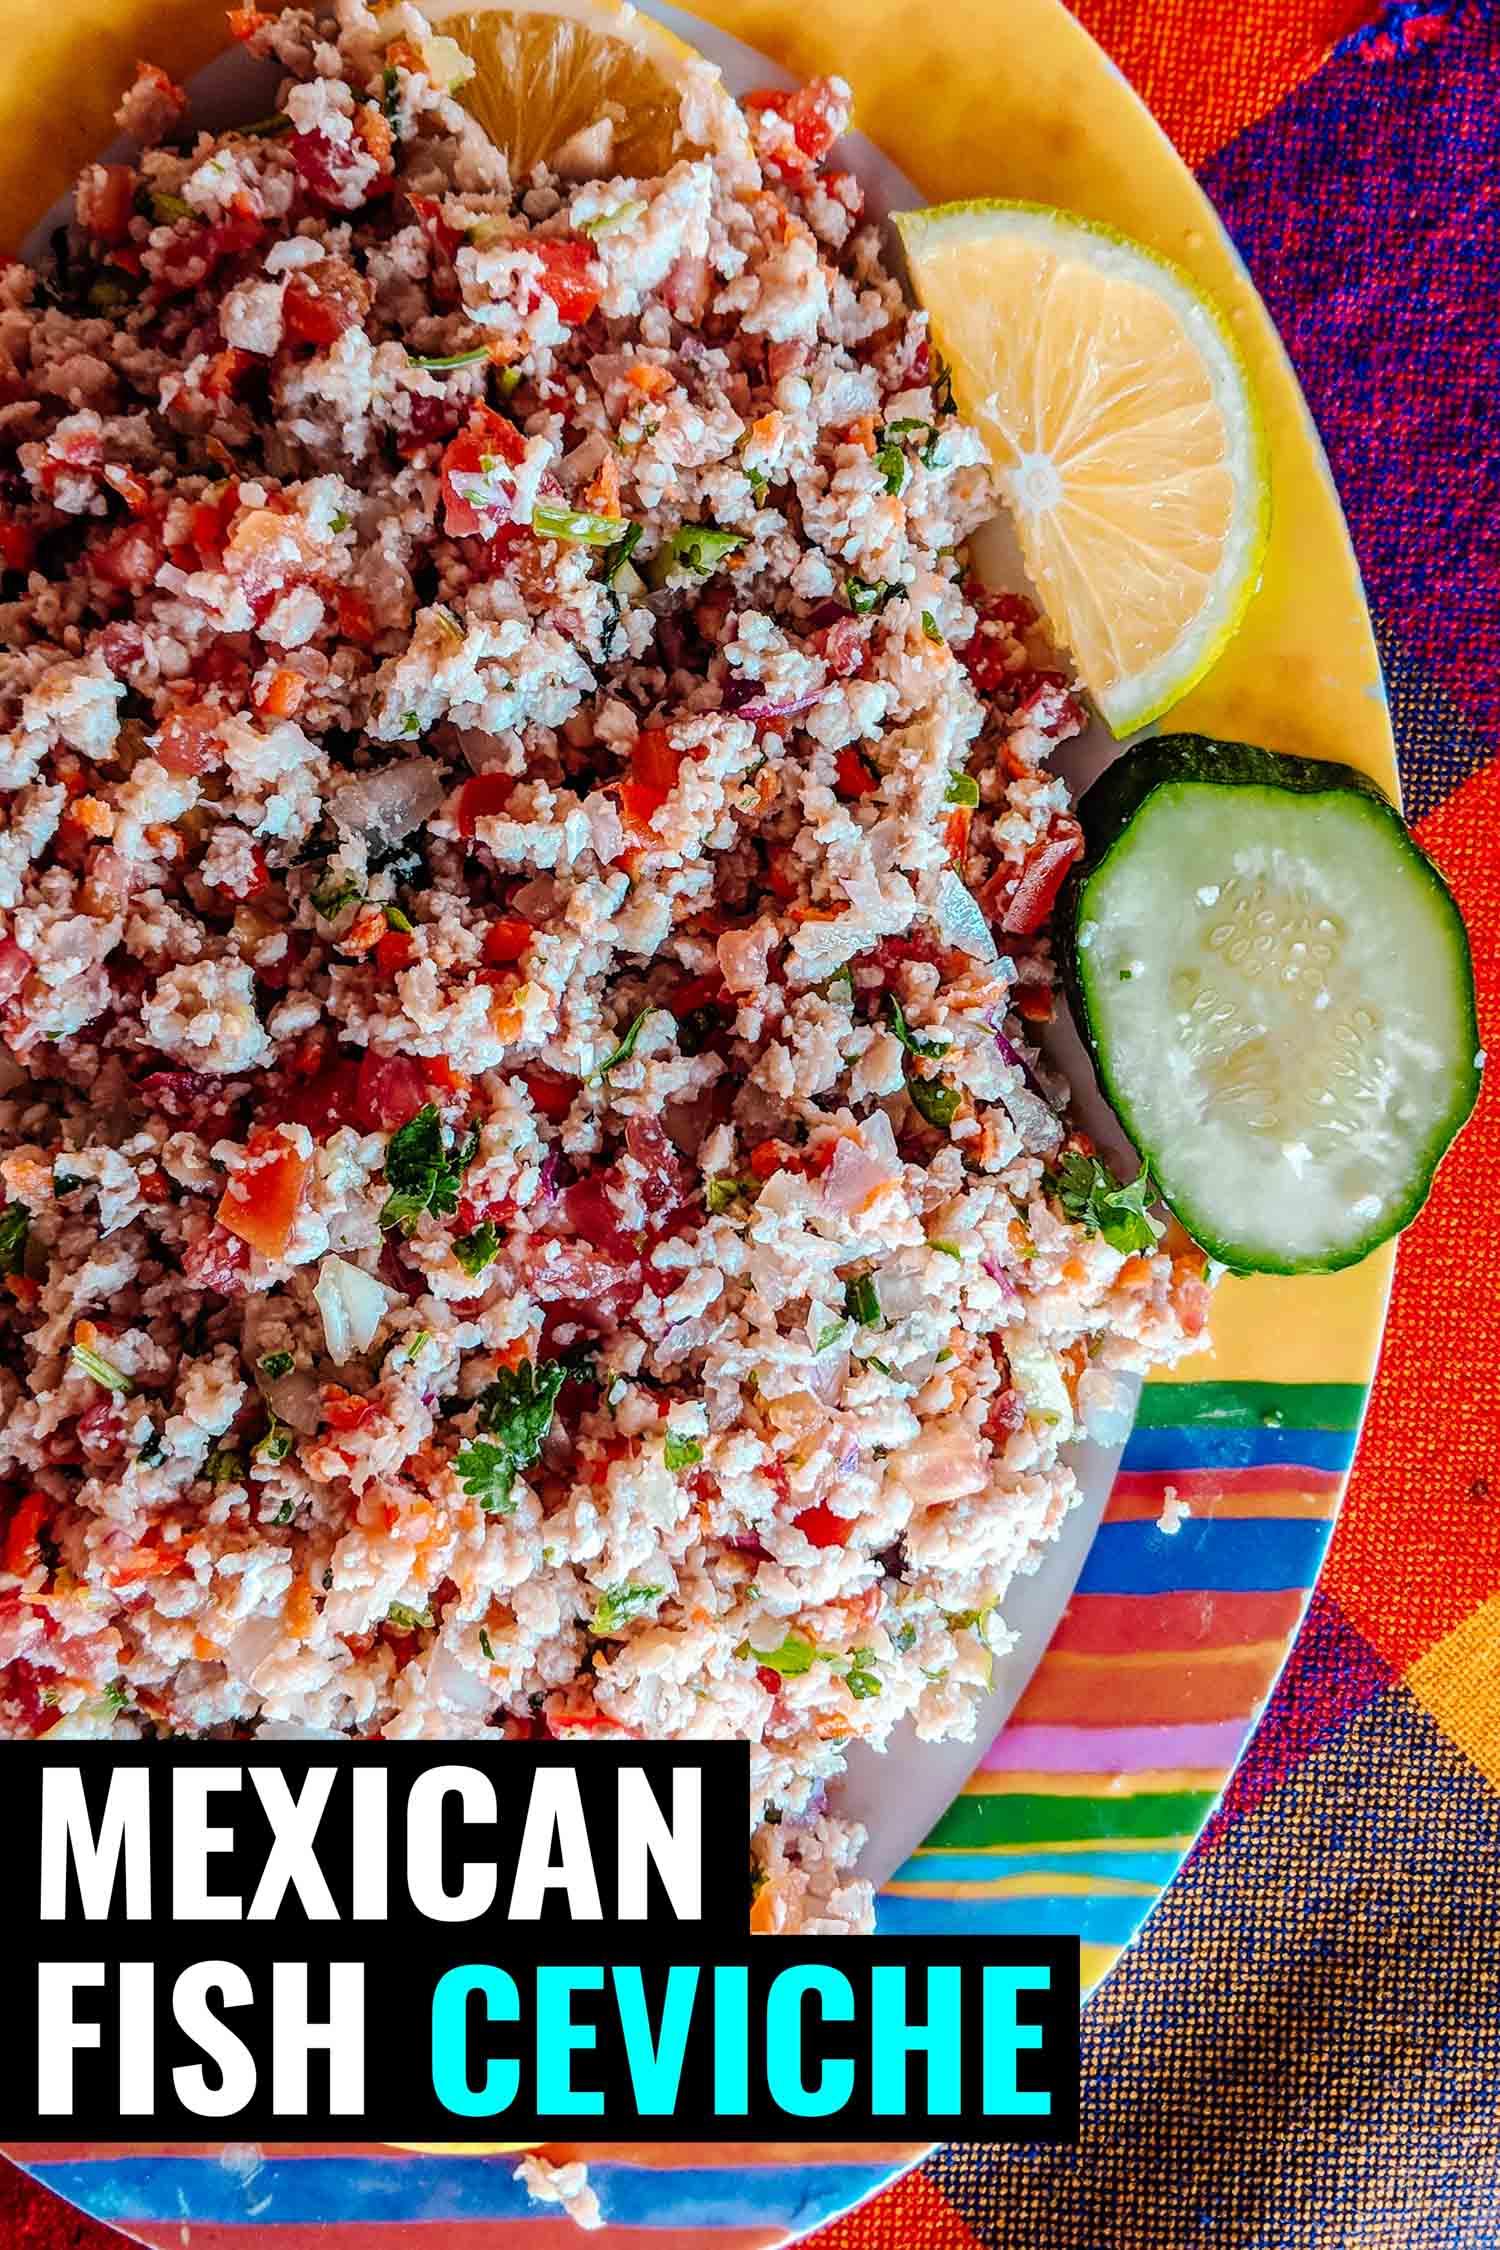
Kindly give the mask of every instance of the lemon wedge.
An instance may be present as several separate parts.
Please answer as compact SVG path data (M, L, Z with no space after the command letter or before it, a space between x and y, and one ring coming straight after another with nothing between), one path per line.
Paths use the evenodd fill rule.
M513 179L522 179L540 162L572 178L657 177L677 158L703 153L684 115L684 96L695 73L702 88L707 67L687 44L622 0L537 0L537 4L485 6L462 0L454 7L428 5L426 15L476 66L457 92L507 156ZM719 130L738 113L725 94L713 107Z
M930 315L934 339L950 368L956 404L982 434L998 469L1034 587L1103 719L1119 737L1167 711L1207 671L1237 626L1258 580L1269 521L1268 461L1260 419L1244 363L1221 313L1186 273L1123 235L1046 206L979 200L896 215L916 294Z

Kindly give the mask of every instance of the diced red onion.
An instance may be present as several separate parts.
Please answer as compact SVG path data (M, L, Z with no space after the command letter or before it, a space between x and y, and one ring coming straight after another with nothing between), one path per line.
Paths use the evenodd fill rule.
M755 724L775 723L800 715L821 701L826 691L822 686L793 697L779 700L765 693L763 683L735 678L727 681L722 692L723 708Z
M556 1147L550 1149L540 1168L538 1183L538 1191L542 1201L553 1202L561 1192L562 1152Z
M865 1209L894 1176L892 1167L871 1157L860 1139L846 1134L840 1138L824 1182L824 1200L829 1207L846 1215L852 1215Z
M1021 1297L1012 1277L993 1255L985 1253L980 1262L985 1272L999 1288L1008 1307L1020 1306Z
M368 845L387 847L399 843L440 805L444 791L435 761L418 756L354 778L334 790L328 803L338 826L362 836Z

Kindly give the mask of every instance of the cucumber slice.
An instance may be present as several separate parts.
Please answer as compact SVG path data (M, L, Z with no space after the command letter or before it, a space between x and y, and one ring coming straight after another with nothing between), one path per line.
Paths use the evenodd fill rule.
M1059 903L1060 952L1074 1007L1103 1087L1174 1214L1210 1255L1237 1271L1324 1272L1353 1263L1409 1223L1424 1201L1438 1162L1475 1103L1481 1066L1472 963L1465 929L1449 888L1377 786L1353 769L1185 734L1158 738L1125 753L1080 801L1086 849Z

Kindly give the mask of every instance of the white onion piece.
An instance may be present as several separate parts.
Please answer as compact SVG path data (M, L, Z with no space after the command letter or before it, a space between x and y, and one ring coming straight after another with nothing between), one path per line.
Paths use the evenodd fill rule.
M437 767L431 758L415 757L345 781L329 795L329 809L340 829L362 837L368 846L389 847L399 843L434 812L445 794Z
M809 1388L822 1404L831 1404L840 1396L850 1368L850 1356L847 1350L830 1348L820 1354L814 1353L808 1380Z
M1033 1153L1046 1153L1056 1148L1065 1136L1065 1125L1051 1109L1016 1077L1015 1081L1001 1084L999 1098L1026 1150Z
M1006 1348L1013 1383L1025 1403L1028 1413L1051 1425L1060 1444L1074 1436L1075 1424L1072 1404L1062 1371L1053 1353L1023 1336L1007 1337Z
M933 901L934 916L945 938L956 947L988 965L999 958L992 932L982 910L972 894L951 868L944 868L937 881Z
M440 1641L433 1651L427 1673L428 1688L433 1699L459 1710L475 1713L489 1711L495 1700L494 1692L487 1683L464 1665L452 1649Z
M889 1183L891 1176L888 1170L867 1153L860 1140L850 1134L840 1138L824 1182L824 1201L833 1210L851 1216L864 1211Z
M986 1471L976 1439L965 1427L928 1426L921 1436L903 1449L900 1458L901 1481L923 1500L933 1503L960 1499L985 1489Z
M375 1277L333 1253L322 1260L314 1295L322 1320L327 1353L338 1366L368 1350L391 1303L391 1292Z
M774 926L766 922L758 922L749 929L728 931L717 940L716 951L718 964L726 985L733 993L752 993L765 986L768 957L776 935Z
M233 1677L247 1684L252 1683L255 1672L281 1641L284 1629L280 1617L251 1617L242 1621L231 1635L224 1652L226 1667Z

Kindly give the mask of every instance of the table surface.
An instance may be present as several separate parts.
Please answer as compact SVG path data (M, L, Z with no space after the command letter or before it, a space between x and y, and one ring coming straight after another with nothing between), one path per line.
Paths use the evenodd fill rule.
M1500 1419L1500 1120L1491 1091L1401 1250L1387 1344L1344 1513L1301 1641L1233 1788L1186 1869L1085 2017L1083 2135L1076 2149L951 2149L818 2240L819 2250L947 2250L1027 2241L1052 2249L1495 2250L1500 2220L1500 1516L1491 1469ZM1076 11L1138 86L1204 181L1281 327L1322 432L1361 560L1388 681L1408 815L1456 889L1475 943L1483 1034L1499 1016L1500 452L1492 415L1494 340L1500 329L1500 197L1493 160L1500 95L1500 14L1489 0L1236 0L1076 0ZM119 2238L0 2168L0 2238L14 2250L118 2250Z

